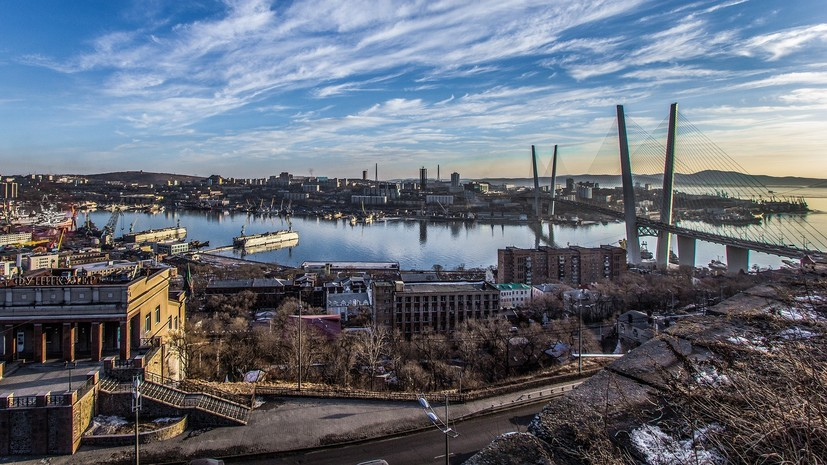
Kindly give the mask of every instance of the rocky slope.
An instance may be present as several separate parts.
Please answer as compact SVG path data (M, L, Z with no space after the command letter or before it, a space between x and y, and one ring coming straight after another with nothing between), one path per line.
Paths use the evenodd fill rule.
M574 391L548 405L534 418L527 435L502 436L465 463L473 465L500 463L551 464L603 464L626 463L670 464L765 463L822 463L827 454L827 416L823 408L827 395L827 278L813 271L779 274L773 285L752 288L712 308L706 316L686 319L608 366Z

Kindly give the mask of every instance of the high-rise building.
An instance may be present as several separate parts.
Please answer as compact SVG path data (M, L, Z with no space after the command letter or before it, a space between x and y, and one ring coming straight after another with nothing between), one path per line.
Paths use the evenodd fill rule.
M419 171L420 177L420 189L425 189L427 186L427 170L425 167L421 167Z
M459 187L460 181L460 177L459 173L455 172L454 171L451 175L451 186L454 187Z

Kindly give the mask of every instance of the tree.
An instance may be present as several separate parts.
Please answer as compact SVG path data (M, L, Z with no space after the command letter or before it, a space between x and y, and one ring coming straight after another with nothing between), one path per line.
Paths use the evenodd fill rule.
M370 376L370 389L374 390L374 380L380 361L387 357L387 348L389 336L386 328L380 326L363 331L358 332L356 338L355 349L358 361L368 368Z

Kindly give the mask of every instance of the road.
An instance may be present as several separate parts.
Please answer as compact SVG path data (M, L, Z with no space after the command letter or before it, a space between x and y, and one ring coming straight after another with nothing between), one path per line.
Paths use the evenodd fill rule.
M388 439L381 439L354 445L315 450L307 453L276 456L252 460L248 458L238 461L224 459L228 463L283 465L313 464L318 465L340 465L355 464L373 459L384 459L391 465L444 464L445 441L443 433L433 428L427 431ZM450 464L461 464L499 435L514 431L525 432L528 424L548 400L547 398L541 402L525 405L515 409L459 422L452 426L460 433L459 437L450 440ZM443 411L436 409L441 416Z

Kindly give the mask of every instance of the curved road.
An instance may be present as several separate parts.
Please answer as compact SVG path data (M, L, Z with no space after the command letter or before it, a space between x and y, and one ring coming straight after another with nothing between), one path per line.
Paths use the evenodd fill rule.
M353 465L373 459L384 459L391 465L443 464L445 447L444 435L434 427L428 431L402 436L384 439L380 439L353 445L319 449L305 453L285 455L276 455L259 459L241 458L237 461L224 459L228 463L293 465L302 464L327 465ZM491 442L495 437L508 432L525 432L528 424L549 399L547 398L539 402L525 405L517 408L459 422L451 426L461 433L459 437L450 440L450 464L461 464ZM442 416L443 411L435 410Z

